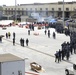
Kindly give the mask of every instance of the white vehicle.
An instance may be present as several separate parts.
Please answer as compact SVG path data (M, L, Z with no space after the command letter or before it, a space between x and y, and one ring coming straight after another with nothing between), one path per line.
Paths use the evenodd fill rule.
M76 64L73 64L73 66L66 68L65 69L65 74L68 75L76 75Z

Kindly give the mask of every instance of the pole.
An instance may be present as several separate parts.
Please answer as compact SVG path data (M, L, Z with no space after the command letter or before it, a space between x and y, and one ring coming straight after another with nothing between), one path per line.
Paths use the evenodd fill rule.
M17 19L17 15L16 8L17 0L15 0L15 22Z
M64 0L63 1L63 29L64 27Z

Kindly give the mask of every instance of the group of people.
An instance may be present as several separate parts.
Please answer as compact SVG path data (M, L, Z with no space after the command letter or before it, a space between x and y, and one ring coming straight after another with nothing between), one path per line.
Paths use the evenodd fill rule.
M49 39L50 37L50 30L47 31L46 28L44 32L46 36L47 33ZM55 40L56 37L56 33L54 31L52 35Z
M20 40L20 45L24 47L25 40L22 38ZM26 46L28 46L29 41L27 37L26 42Z
M9 38L10 40L11 34L10 32L7 33L6 31L6 38L7 40ZM15 45L15 32L13 32L13 45Z
M59 62L58 63L62 60L64 60L65 57L67 61L68 59L69 61L70 54L72 54L71 51L71 47L69 42L64 41L61 45L61 49L58 50L60 51L56 51L55 56L55 62Z
M66 41L61 44L61 51L59 48L59 51L56 51L55 56L55 62L58 62L59 63L62 59L63 61L66 56L66 60L70 60L69 59L72 54L76 54L76 32L71 32L70 35L70 42L66 42Z
M10 38L11 34L10 32L7 33L6 31L6 38Z
M13 45L15 45L16 35L15 31L14 33L13 31ZM20 45L24 47L25 40L22 38L20 40ZM6 39L8 39L9 38L10 40L11 34L9 31L7 34L6 32ZM29 41L27 37L26 42L26 46L28 46Z

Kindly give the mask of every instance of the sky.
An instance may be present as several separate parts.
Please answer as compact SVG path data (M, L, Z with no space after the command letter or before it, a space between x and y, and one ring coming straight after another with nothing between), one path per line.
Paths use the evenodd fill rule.
M64 1L62 0L16 0L16 3L19 4L24 4L37 3L49 3L53 2ZM11 5L15 5L15 0L1 0L0 2L0 6L5 5L10 6ZM76 1L76 0L64 0L65 2Z

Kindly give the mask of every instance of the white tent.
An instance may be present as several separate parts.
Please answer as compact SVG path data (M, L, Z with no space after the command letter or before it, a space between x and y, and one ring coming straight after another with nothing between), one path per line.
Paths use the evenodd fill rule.
M22 22L18 23L18 25L26 25L31 23L29 22Z
M9 24L15 22L12 20L1 20L0 23L1 26L8 26Z

